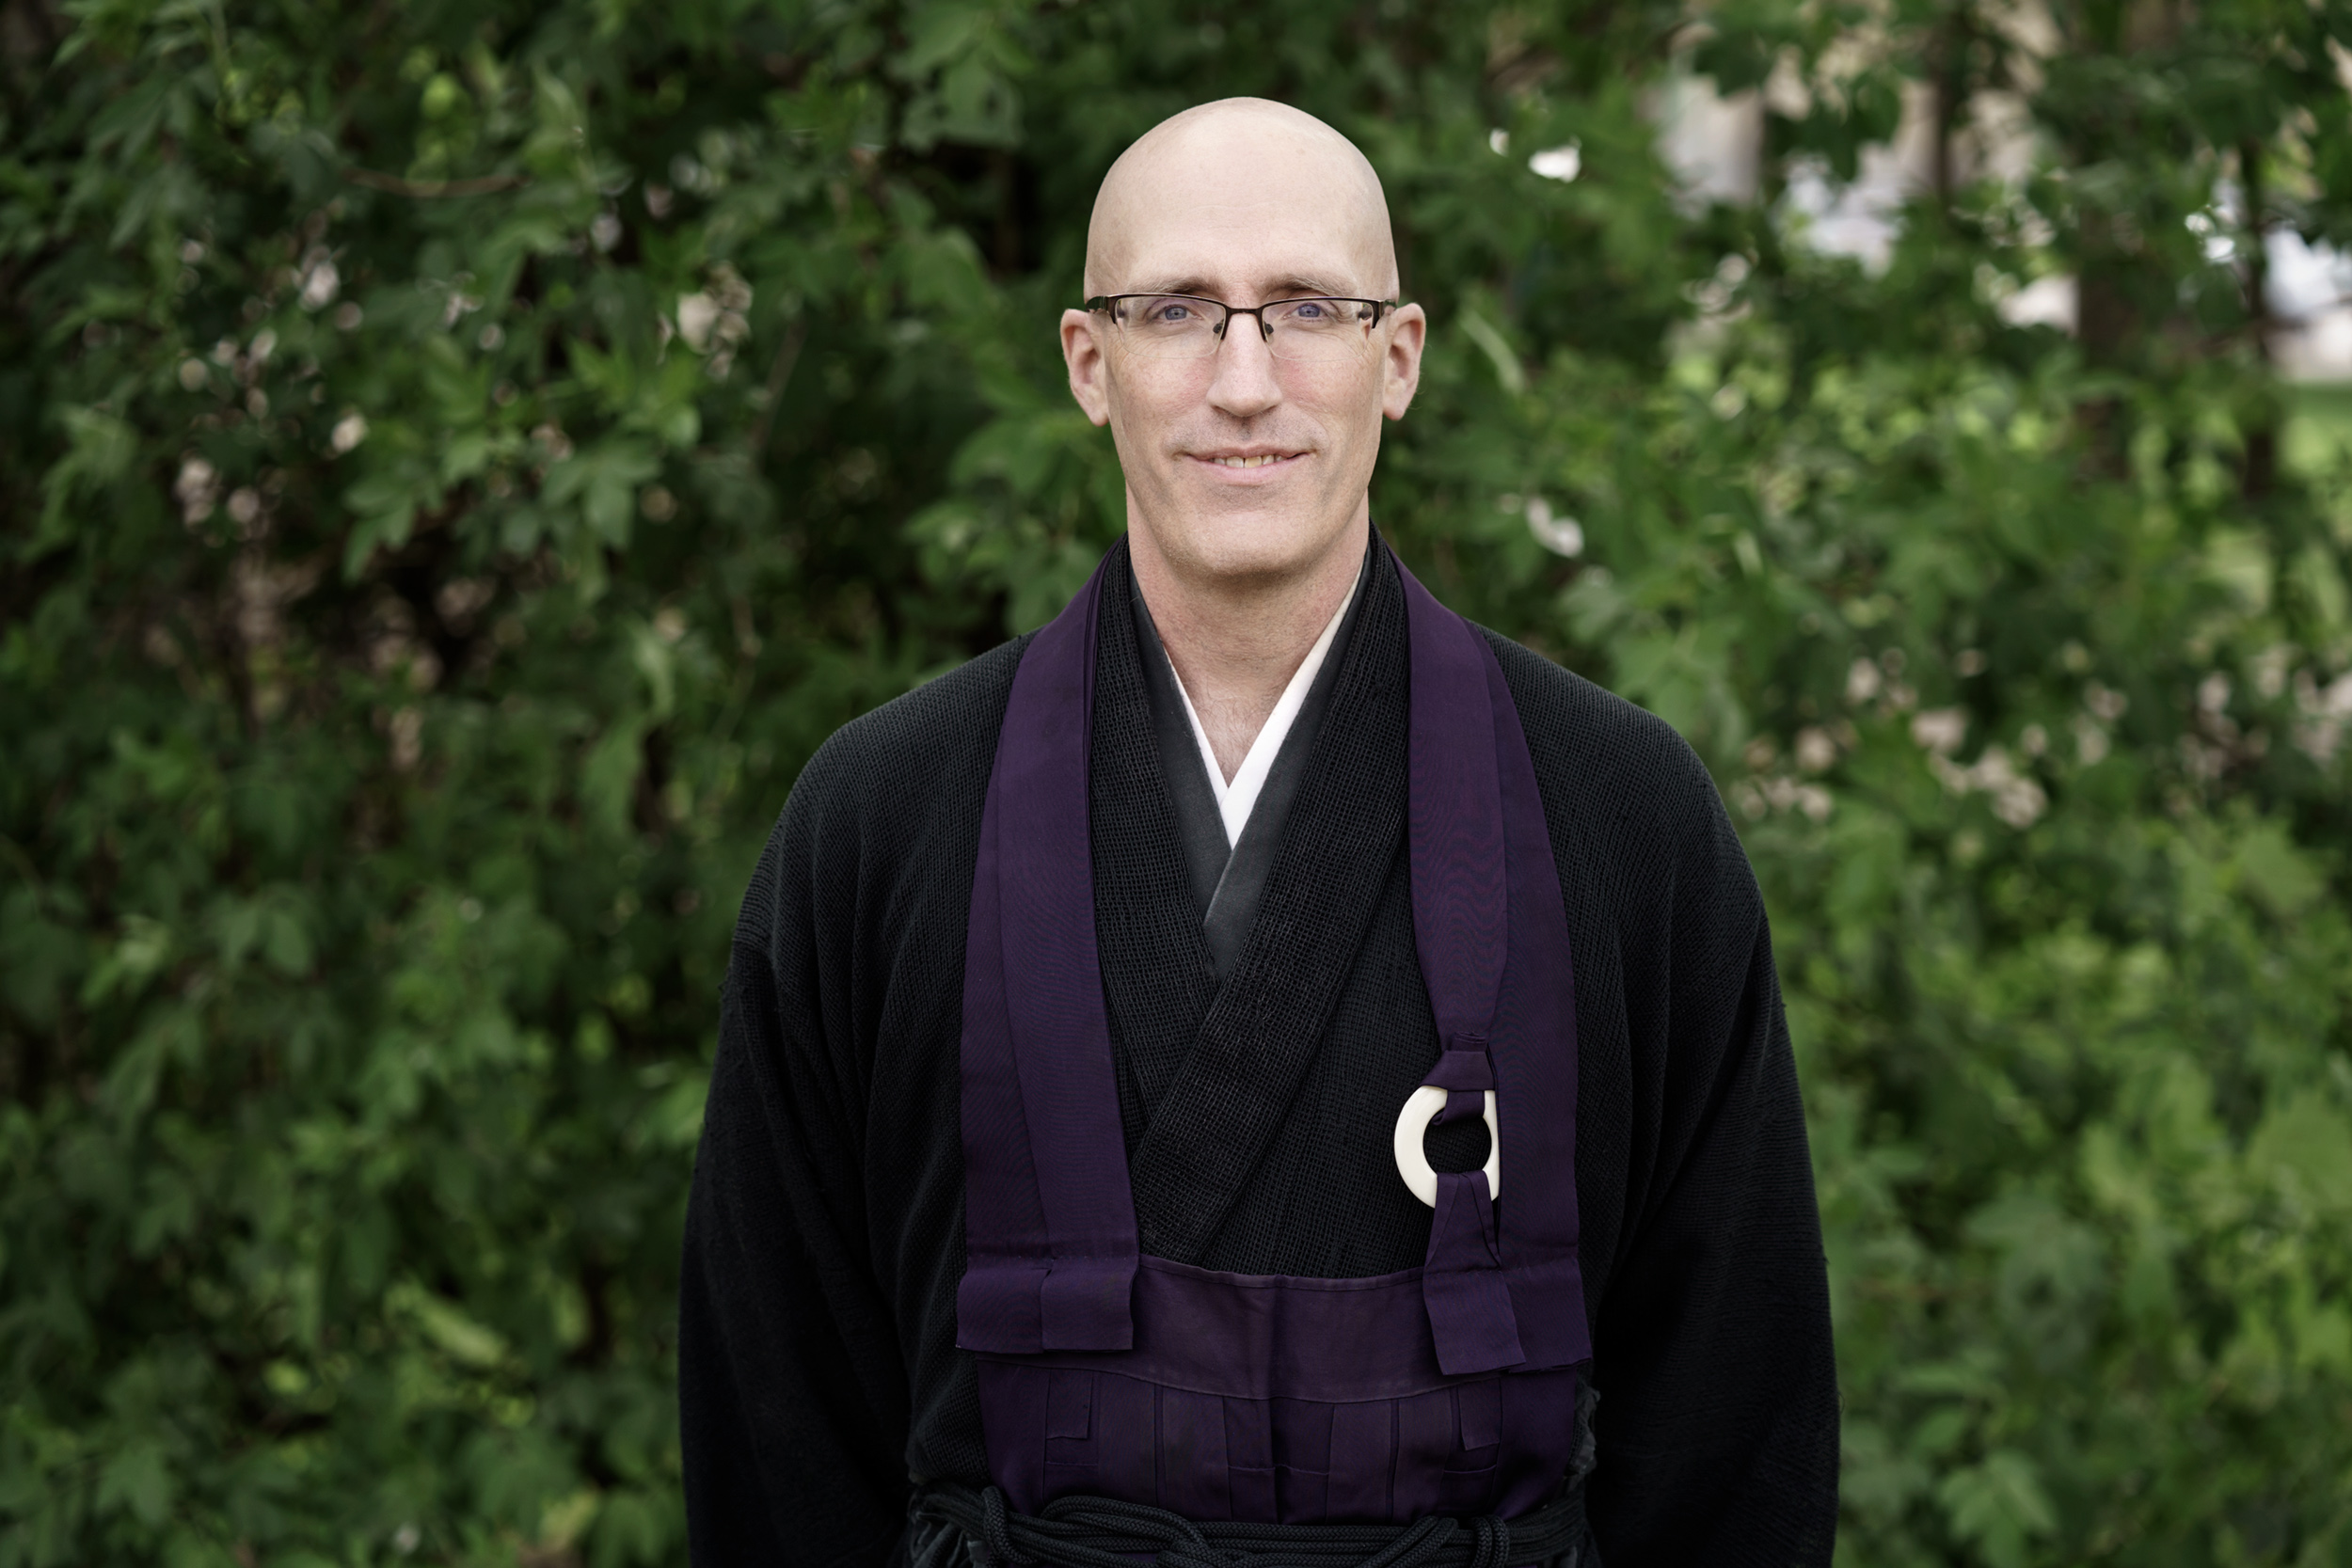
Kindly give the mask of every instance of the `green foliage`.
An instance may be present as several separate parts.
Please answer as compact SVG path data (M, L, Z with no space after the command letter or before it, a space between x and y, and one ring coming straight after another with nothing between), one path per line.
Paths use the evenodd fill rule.
M0 23L0 1563L656 1562L683 1555L668 1365L677 1232L734 901L800 763L838 722L1054 610L1122 522L1116 465L1060 389L1052 323L1074 293L1092 185L1124 142L1171 109L1226 92L1287 98L1358 136L1389 181L1407 283L1435 323L1424 385L1376 480L1375 515L1438 593L1673 720L1715 768L1768 890L1814 1128L1847 1393L1844 1563L2352 1563L2352 460L2333 399L2296 422L2264 359L2259 230L2352 237L2344 0L2058 4L2048 22L1963 0L1788 6L1470 8L712 0L335 8L13 0ZM1946 151L1882 272L1807 249L1781 191L1807 167L1849 175L1910 97ZM1692 69L1769 102L1761 201L1708 205L1677 195L1646 115ZM1961 153L1988 101L2034 129L2023 178L1976 178ZM2080 280L2080 335L2010 324L2002 301L2049 274ZM1526 154L1575 144L1575 179L1538 176Z

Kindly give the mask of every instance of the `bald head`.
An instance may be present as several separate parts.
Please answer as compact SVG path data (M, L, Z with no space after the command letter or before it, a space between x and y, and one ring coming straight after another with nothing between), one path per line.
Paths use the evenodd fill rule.
M1213 278L1232 287L1242 267L1270 293L1221 296L1240 305L1298 292L1388 299L1397 293L1398 277L1388 211L1378 175L1355 145L1311 115L1272 101L1237 97L1199 105L1160 123L1131 146L1109 170L1098 194L1089 230L1084 286L1088 294L1160 291L1206 293Z

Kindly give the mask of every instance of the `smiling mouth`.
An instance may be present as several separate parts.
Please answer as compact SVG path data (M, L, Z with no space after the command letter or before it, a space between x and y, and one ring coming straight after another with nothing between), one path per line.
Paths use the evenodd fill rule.
M1302 455L1295 452L1280 452L1246 455L1205 456L1199 459L1214 466L1238 469L1250 469L1271 466Z

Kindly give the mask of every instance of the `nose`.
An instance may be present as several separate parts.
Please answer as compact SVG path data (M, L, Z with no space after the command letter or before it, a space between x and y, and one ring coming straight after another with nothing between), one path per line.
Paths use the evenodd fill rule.
M1206 396L1213 406L1232 417L1246 420L1267 411L1279 404L1283 397L1266 337L1254 317L1232 317L1216 357L1216 372Z

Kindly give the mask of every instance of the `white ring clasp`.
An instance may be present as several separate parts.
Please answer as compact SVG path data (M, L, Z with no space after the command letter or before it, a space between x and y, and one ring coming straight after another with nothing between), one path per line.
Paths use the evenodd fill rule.
M1409 1190L1422 1203L1435 1209L1438 1190L1438 1175L1424 1153L1423 1141L1428 1124L1444 1109L1449 1091L1435 1085L1419 1085L1402 1108L1394 1131L1394 1155L1399 1173ZM1490 1198L1499 1197L1500 1141L1495 1090L1483 1090L1483 1116L1489 1134L1490 1148L1484 1168Z

